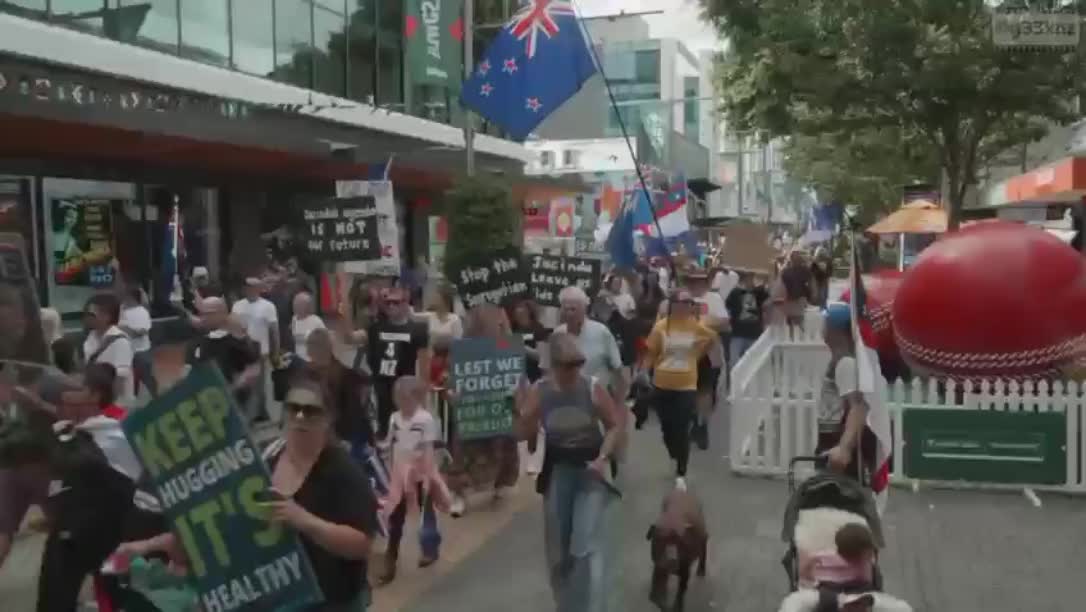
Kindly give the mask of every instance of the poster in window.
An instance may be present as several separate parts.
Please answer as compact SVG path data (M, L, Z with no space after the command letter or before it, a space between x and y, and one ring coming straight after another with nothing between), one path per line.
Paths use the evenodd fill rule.
M115 273L113 239L112 201L97 199L58 198L51 201L51 209L53 225L52 255L53 259L54 281L57 285L103 287L112 285Z

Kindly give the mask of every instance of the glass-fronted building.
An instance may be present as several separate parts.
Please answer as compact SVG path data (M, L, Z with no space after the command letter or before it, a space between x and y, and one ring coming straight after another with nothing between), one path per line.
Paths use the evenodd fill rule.
M0 11L175 56L301 87L312 91L460 126L463 116L454 90L414 84L404 60L405 17L403 0L0 0ZM490 37L518 6L519 0L476 0L476 56L481 56Z
M264 265L269 235L291 222L300 203L332 195L334 180L367 179L391 164L406 258L426 250L427 205L455 180L463 167L462 113L450 88L414 85L405 60L405 18L402 0L0 0L0 199L19 214L3 217L30 236L28 256L39 281L40 299L75 320L85 298L108 279L105 274L72 278L61 269L69 234L93 226L113 252L117 274L141 284L163 308L166 296L156 275L164 256L162 245L173 210L179 209L189 267L202 266L226 285ZM491 130L476 138L478 168L520 177L527 156L522 146L500 138ZM504 22L517 0L476 0L477 54L486 46L489 25Z

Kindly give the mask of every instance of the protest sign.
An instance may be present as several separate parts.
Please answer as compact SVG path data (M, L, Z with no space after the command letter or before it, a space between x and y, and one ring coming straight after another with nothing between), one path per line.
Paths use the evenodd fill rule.
M601 261L582 258L539 255L530 255L527 260L530 274L529 289L532 297L539 305L560 306L558 296L562 289L571 286L581 287L590 298L600 290L601 280Z
M453 342L450 348L451 373L450 380L451 387L456 393L456 425L459 438L465 440L511 435L513 428L512 396L525 370L525 351L521 339L515 336L500 338L466 338Z
M262 504L271 485L270 476L258 450L249 437L222 376L214 365L196 365L185 379L144 408L130 413L123 423L125 433L151 480L151 490L155 493L188 558L191 583L205 612L225 612L242 609L265 610L300 608L320 602L322 596L305 553L296 534L281 525L269 522L267 507Z
M778 253L769 244L770 229L765 225L748 223L737 223L726 227L721 233L724 240L723 251L719 261L720 265L737 271L768 274L773 268L773 261Z
M347 273L394 277L399 277L401 267L400 244L400 225L402 221L395 203L393 185L390 180L377 180L373 181L336 181L336 198L357 198L372 199L376 212L376 230L379 243L379 256L372 258L339 259L343 264L343 271Z
M456 270L451 279L456 286L465 307L469 309L484 304L501 305L507 300L525 296L528 292L528 285L525 276L520 252L511 246L469 261Z
M315 259L325 262L378 259L381 255L381 246L377 230L377 208L372 196L326 200L303 208L303 232L302 245L306 252Z

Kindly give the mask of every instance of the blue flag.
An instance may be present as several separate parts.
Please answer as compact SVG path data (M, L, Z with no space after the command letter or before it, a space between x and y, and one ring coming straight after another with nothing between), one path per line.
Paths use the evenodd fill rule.
M621 269L632 269L637 261L633 234L635 229L634 214L631 203L627 202L621 210L609 233L607 240L607 246L610 257L614 265Z
M574 95L597 70L580 24L571 2L556 0L531 0L500 30L471 77L464 82L461 97L463 104L502 128L515 140L523 140L550 114Z

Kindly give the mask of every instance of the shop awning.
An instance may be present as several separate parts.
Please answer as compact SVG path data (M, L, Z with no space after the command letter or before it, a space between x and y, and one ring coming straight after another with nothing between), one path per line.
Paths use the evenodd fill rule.
M1018 206L1060 204L1079 202L1086 196L1086 157L1069 157L1003 181L989 188L980 208L994 208L1011 205Z

